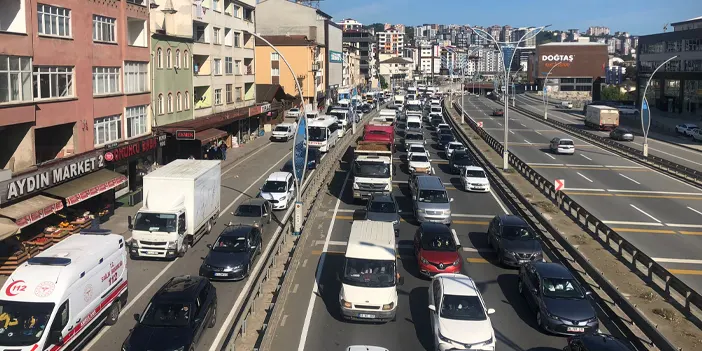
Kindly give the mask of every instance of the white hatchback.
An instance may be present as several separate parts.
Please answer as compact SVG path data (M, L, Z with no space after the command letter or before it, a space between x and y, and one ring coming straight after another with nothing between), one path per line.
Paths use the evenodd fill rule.
M574 143L572 139L557 138L553 138L550 143L550 150L555 153L560 154L571 154L571 155L575 153L575 147Z
M271 203L274 210L286 210L294 200L295 196L295 183L292 173L286 172L275 172L270 174L264 185L260 189L259 197L267 200Z
M457 150L465 149L465 147L462 143L458 142L450 142L446 145L445 149L446 157L448 160L456 149Z
M407 157L408 157L408 166L410 173L416 173L432 175L434 172L433 168L431 165L429 157L424 153L409 153Z
M408 151L407 149L408 154L422 154L426 155L427 158L430 158L430 153L425 149L424 145L418 144L411 144L410 143Z
M485 172L481 167L472 166L469 166L461 168L460 180L463 187L466 191L489 192L490 190L490 183Z

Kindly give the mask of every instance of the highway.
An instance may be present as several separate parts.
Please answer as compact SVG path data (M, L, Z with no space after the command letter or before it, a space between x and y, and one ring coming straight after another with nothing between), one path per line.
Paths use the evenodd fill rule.
M597 217L602 220L632 243L696 289L702 289L702 260L698 259L702 246L702 191L695 187L621 157L576 137L567 135L540 122L510 110L509 139L509 150L548 179L565 179L565 192ZM481 97L470 97L465 100L466 113L479 122L483 122L484 129L501 142L504 138L504 117L491 117L491 111L501 105ZM549 152L549 141L555 137L571 138L575 142L576 151L574 155L557 155Z
M650 155L659 157L693 169L702 171L702 151L677 145L675 143L695 145L695 141L688 137L664 135L659 133L650 132L648 142ZM586 131L593 134L605 137L609 137L609 132L592 130L584 127L584 117L580 110L568 110L560 108L549 102L548 118L554 119ZM517 105L526 109L537 113L543 115L544 107L542 102L525 94L518 94L516 100ZM641 133L641 127L639 122L638 126L627 124L622 125L639 134L635 136L635 140L631 142L617 141L628 146L643 150L643 136ZM622 123L629 120L622 119Z
M369 324L346 322L340 319L338 301L340 284L335 278L343 266L343 258L354 215L364 205L352 199L352 178L347 171L338 172L330 185L330 192L321 200L326 211L320 211L310 221L304 234L308 236L306 244L299 248L302 262L293 265L287 279L292 279L289 289L283 291L282 311L276 320L271 320L261 350L340 351L351 345L367 345L380 346L393 351L406 350L434 350L429 321L427 289L430 281L419 276L412 248L412 239L417 227L412 216L407 183L408 175L403 161L405 153L399 152L394 156L398 171L393 191L402 212L399 237L397 243L399 255L398 270L405 279L404 285L398 287L399 298L397 320L384 324ZM456 230L462 246L461 256L465 261L463 273L475 279L489 308L497 309L491 317L496 332L497 350L561 350L566 344L565 338L547 335L537 330L534 316L516 290L517 271L496 266L486 241L485 232L491 217L511 211L492 193L469 193L461 191L457 176L449 174L443 154L434 147L430 131L425 130L432 161L437 174L446 185L450 197L456 199L452 204L454 219L452 228ZM314 287L317 277L319 289Z

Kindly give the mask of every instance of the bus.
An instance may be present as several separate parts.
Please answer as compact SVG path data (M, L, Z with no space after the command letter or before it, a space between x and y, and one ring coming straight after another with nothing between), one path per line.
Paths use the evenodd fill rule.
M338 131L339 137L343 137L346 133L351 127L354 122L352 119L352 115L348 109L339 109L335 108L330 111L329 115L336 117L338 121L339 127L340 127Z
M309 122L308 129L308 134L309 146L312 147L319 148L320 152L325 153L335 146L339 138L338 128L339 129L338 119L334 116L325 115Z

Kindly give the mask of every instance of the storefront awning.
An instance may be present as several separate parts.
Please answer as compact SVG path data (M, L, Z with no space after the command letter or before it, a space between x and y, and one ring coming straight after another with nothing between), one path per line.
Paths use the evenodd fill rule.
M0 240L3 240L14 235L19 232L20 227L16 225L12 220L4 218L0 218Z
M20 228L25 227L62 209L63 205L62 201L41 195L37 195L7 207L0 209L0 216L7 217L13 219L15 224Z
M65 199L68 207L76 204L114 188L126 182L127 178L123 175L103 168L101 171L94 172L77 179L68 182L47 190L45 193Z
M195 132L195 138L201 141L202 145L203 144L223 138L227 137L228 133L224 131L217 129L211 128L213 129L208 129L201 131Z

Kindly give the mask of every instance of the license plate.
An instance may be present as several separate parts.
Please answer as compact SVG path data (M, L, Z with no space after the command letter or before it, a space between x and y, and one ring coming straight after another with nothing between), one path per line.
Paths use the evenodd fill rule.
M585 331L585 328L579 327L568 327L567 330L569 332L579 332L581 333Z
M157 251L146 251L146 254L153 255L157 255L160 253Z
M375 315L371 314L358 314L359 318L364 318L371 319L375 318Z
M228 275L227 273L214 273L214 276L220 277L224 277Z

